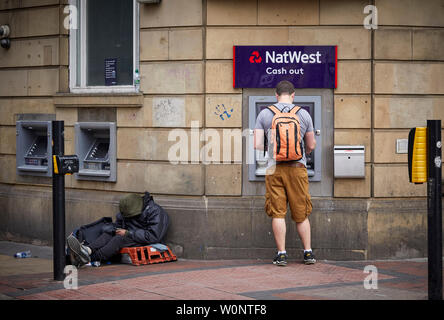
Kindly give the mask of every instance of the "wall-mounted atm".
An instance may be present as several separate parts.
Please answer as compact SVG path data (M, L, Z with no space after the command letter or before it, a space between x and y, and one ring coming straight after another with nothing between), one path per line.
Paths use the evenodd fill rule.
M321 126L322 128L321 109L321 96L295 96L293 103L305 109L312 116L317 146L315 149L310 155L306 155L307 161L307 170L310 181L321 181L322 155ZM250 161L248 171L249 181L264 181L265 177L265 171L267 164L268 152L254 149L254 139L249 139L248 159L255 159ZM249 96L249 123L250 133L252 136L258 114L265 108L276 103L276 96ZM267 145L264 149L267 150Z
M52 148L51 121L28 121L22 120L16 122L16 167L18 175L46 176L48 177L52 176L52 160L51 162Z
M76 179L83 180L94 180L116 182L116 126L115 122L79 122L75 124L75 139L76 153L79 159L79 172L75 174Z

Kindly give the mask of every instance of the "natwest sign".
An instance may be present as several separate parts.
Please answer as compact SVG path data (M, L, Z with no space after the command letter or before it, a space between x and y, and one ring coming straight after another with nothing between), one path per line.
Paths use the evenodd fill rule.
M265 51L266 57L266 63L287 63L285 64L292 63L290 64L297 63L321 63L320 58L322 54L318 51L315 53L310 54L302 53L302 51L285 51L282 53L277 53L273 50L274 51Z
M292 82L296 88L337 88L337 46L233 46L233 87L238 88L270 88L275 87L278 82L282 80L287 80Z

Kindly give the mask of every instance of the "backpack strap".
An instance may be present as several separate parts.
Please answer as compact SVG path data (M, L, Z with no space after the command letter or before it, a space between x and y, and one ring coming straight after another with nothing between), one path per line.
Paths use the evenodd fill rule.
M294 106L289 112L290 113L295 114L302 108L298 106Z
M274 113L274 114L281 113L281 112L276 106L272 105L270 106L268 106L267 109L268 109Z

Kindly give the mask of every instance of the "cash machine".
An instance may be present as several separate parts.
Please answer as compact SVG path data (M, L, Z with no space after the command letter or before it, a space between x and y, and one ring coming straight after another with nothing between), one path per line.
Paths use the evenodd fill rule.
M79 159L79 170L75 177L80 180L90 180L107 181L116 182L116 126L115 122L79 122L75 124L76 148L76 153Z
M16 167L18 175L44 176L49 177L52 175L52 163L51 159L52 153L52 148L51 143L52 139L51 130L51 121L30 121L21 120L16 122Z
M294 100L294 104L303 108L311 115L313 122L317 146L313 152L309 155L306 154L307 162L307 172L310 181L321 181L322 151L322 143L321 128L322 124L321 113L321 96L295 96ZM249 167L248 171L249 181L265 181L265 172L269 155L267 151L259 150L254 150L254 139L248 139L249 146L248 151ZM249 121L250 135L252 136L258 114L265 108L277 102L275 96L249 96ZM264 150L268 150L266 146Z

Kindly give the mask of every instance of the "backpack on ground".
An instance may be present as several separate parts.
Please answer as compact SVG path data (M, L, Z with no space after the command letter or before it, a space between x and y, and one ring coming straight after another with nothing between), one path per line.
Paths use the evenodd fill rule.
M271 140L274 144L273 153L273 158L277 161L286 161L301 160L303 156L303 152L302 139L300 131L300 120L297 114L301 107L295 106L287 113L282 112L274 105L267 108L274 113L274 115L271 128L272 132Z

